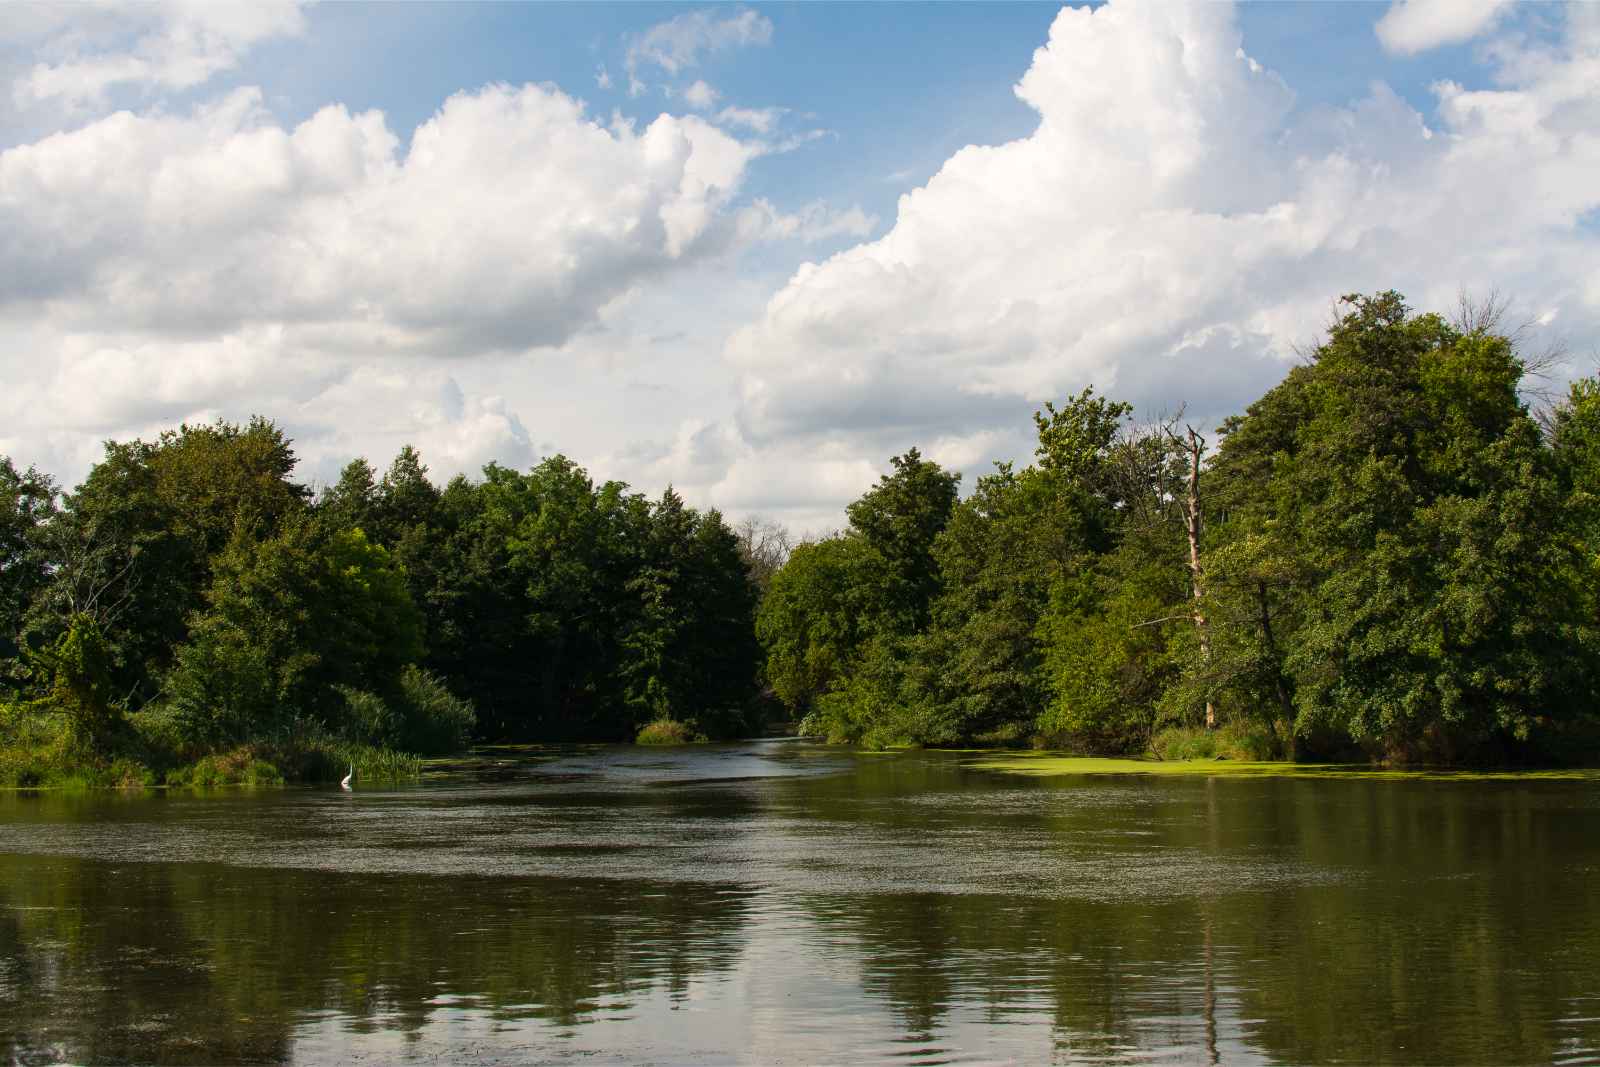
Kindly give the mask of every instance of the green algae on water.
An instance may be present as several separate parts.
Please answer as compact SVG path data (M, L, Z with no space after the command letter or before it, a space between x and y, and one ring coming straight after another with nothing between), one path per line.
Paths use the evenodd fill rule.
M993 753L964 763L968 769L1040 777L1111 775L1383 779L1401 780L1490 781L1554 780L1600 780L1600 768L1536 770L1512 770L1392 769L1363 764L1309 764L1284 761L1158 760L1069 756L1044 752Z

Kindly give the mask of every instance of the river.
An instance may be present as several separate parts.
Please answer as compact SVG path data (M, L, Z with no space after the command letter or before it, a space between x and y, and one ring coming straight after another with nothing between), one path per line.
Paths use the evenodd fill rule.
M409 785L159 794L0 795L0 1056L20 1062L588 1062L1535 1063L1600 1061L1600 780L1482 780L1104 775L1020 776L977 767L978 753L860 753L794 741L666 749L602 747L490 752Z

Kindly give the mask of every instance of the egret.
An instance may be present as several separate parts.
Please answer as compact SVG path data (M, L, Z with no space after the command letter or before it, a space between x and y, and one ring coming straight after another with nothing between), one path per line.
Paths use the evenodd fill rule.
M341 788L347 791L351 790L351 784L354 768L353 769L353 761L350 766L350 771L341 781Z

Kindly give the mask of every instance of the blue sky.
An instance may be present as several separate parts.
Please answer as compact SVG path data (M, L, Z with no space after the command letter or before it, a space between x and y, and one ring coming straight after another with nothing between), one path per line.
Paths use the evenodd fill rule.
M380 462L414 441L441 477L495 460L521 466L555 450L651 492L672 481L696 502L822 530L898 451L916 445L972 477L997 458L1026 458L1032 409L1090 383L1152 414L1179 406L1220 418L1272 385L1342 292L1397 287L1428 309L1493 289L1510 298L1534 345L1561 344L1574 354L1563 374L1588 373L1600 342L1599 197L1600 7L1485 3L1153 5L1117 1L1093 11L1042 4L500 4L8 5L0 48L0 298L0 451L76 480L108 437L147 435L180 420L269 414L295 435L307 477L326 479L355 453Z

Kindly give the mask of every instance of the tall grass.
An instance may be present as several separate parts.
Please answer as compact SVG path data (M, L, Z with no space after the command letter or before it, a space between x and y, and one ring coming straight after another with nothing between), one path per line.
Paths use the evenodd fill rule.
M1222 759L1242 761L1264 761L1284 758L1287 750L1281 738L1270 727L1258 723L1230 722L1211 730L1197 727L1172 727L1154 734L1150 743L1151 753L1164 760L1207 760Z

